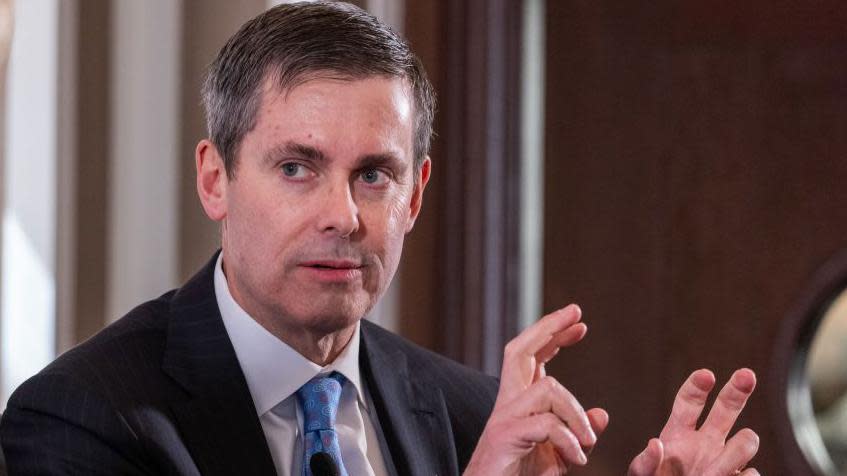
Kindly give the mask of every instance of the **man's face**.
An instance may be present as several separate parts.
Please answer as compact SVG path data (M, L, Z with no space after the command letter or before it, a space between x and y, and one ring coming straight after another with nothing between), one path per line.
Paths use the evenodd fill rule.
M305 328L313 332L328 333L347 327L365 315L385 290L398 266L405 234L410 231L419 210L422 192L429 174L428 158L420 175L413 173L413 108L408 85L400 79L375 77L350 81L315 78L281 94L266 82L255 128L244 136L238 155L234 178L225 184L223 224L224 267L232 294L247 312L281 330Z

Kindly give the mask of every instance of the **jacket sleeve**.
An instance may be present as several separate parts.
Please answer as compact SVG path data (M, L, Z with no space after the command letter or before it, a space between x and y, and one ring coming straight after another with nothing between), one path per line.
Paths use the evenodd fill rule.
M94 392L83 390L84 386L71 384L66 376L51 374L40 374L23 384L12 396L0 422L0 442L4 452L9 476L48 475L137 475L150 474L138 464L140 447L134 433L123 417Z

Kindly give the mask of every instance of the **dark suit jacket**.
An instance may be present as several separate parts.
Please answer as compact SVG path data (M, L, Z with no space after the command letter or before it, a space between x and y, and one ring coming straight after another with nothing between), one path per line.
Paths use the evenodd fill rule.
M276 472L246 383L217 308L213 284L214 259L181 288L139 306L89 340L66 353L16 390L0 423L0 435L10 475L132 475L272 475ZM493 406L497 388L496 380L412 344L364 320L361 329L360 366L370 389L381 433L383 457L390 460L390 471L400 475L457 475L466 465Z
M2 450L2 446L0 446L0 476L5 476L7 475L6 471L5 458ZM0 413L0 417L2 417L2 413Z

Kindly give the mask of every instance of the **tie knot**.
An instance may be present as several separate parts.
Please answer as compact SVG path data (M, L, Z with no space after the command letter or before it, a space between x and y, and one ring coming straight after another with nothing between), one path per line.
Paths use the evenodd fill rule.
M343 385L346 379L339 372L334 372L327 376L319 376L312 379L302 386L297 392L297 396L304 414L304 424L306 432L333 429Z

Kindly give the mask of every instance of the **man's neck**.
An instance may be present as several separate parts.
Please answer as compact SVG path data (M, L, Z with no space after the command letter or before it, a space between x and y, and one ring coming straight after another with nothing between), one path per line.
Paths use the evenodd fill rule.
M325 366L333 362L341 353L349 343L355 331L357 323L347 327L333 332L328 332L301 327L290 327L282 325L276 320L258 317L251 314L252 318L270 333L312 362L321 366Z
M243 299L233 280L232 276L227 275L225 262L221 261L221 270L224 276L227 289L232 298L247 314L251 318L278 339L312 362L321 366L326 366L334 361L349 343L355 332L358 321L340 329L315 328L311 326L299 324L295 325L287 325L285 321L263 312L259 309L251 309L250 300Z

